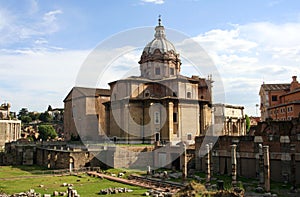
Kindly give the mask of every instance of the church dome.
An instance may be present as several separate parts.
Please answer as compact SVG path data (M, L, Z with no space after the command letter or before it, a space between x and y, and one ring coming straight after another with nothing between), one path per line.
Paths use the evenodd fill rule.
M181 61L178 54L176 52L174 45L169 41L166 38L164 26L161 25L161 19L159 18L158 22L159 22L157 27L156 25L154 39L149 43L145 47L142 54L139 62L140 66L141 74L142 77L150 79L160 79L177 76L180 72Z
M145 52L148 54L153 54L156 49L159 49L161 53L166 53L164 52L171 51L176 52L174 45L169 41L166 39L165 30L163 26L162 27L160 23L159 24L155 29L156 33L155 32L155 37L151 42L147 44L143 51L144 52Z

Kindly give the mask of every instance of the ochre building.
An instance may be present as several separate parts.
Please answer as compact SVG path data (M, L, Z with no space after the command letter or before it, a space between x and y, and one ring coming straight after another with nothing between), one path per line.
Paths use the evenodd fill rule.
M70 139L73 134L80 133L81 137L88 139L94 139L111 140L117 143L153 143L157 141L164 143L171 142L175 144L183 140L189 144L194 143L195 136L204 135L211 122L211 88L212 80L198 77L198 76L187 77L180 74L182 64L180 58L173 44L167 40L164 27L160 22L155 29L154 39L145 46L139 61L141 75L117 80L109 83L110 89L94 89L76 87L72 90L64 101L65 105L65 135L66 139ZM77 93L75 97L70 95ZM83 124L77 122L84 122Z

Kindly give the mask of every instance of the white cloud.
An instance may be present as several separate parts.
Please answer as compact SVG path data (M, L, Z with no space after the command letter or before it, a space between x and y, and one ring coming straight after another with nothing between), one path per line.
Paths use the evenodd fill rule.
M56 15L64 13L60 10L54 10L49 12L48 12L44 14L43 19L46 23L50 23L54 22L57 18Z
M215 29L195 37L194 39L199 42L202 47L206 50L216 65L222 78L226 94L226 102L231 103L242 104L249 107L245 112L255 115L256 111L255 104L259 102L259 98L258 93L260 86L263 82L268 83L290 83L292 75L299 75L300 71L299 62L300 64L300 37L298 36L300 31L300 23L293 23L275 24L268 22L259 22L242 25L235 25L228 29Z
M165 3L164 0L141 0L142 2L149 3L160 4L164 4Z
M18 43L26 41L33 42L30 44L34 44L35 39L34 37L38 36L38 37L51 34L55 32L59 31L60 27L59 26L58 15L63 14L62 10L56 9L58 10L53 10L45 13L41 15L37 11L38 7L35 1L31 1L33 2L29 8L34 7L35 11L29 13L25 13L19 14L11 13L10 10L4 8L0 9L0 35L1 33L0 42L0 46L9 46L12 44Z
M63 107L63 100L67 93L75 84L75 80L79 69L89 52L89 51L30 51L29 48L26 52L22 51L10 51L2 52L0 56L0 71L1 77L0 82L1 102L7 101L12 103L12 110L17 111L23 107L28 107L32 110L39 110L37 111L45 110L48 104L57 107Z

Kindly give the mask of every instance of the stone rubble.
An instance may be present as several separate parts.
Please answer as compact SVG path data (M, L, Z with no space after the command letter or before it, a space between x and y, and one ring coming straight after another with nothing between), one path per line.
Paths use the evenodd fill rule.
M29 191L25 192L16 193L12 195L9 195L4 193L0 193L0 197L43 197L51 197L51 194L45 194L43 195L39 193L36 193L34 189L30 189ZM62 192L54 191L52 196L61 196L76 197L80 197L80 196L77 192L77 190L75 190L71 187L70 186L66 192Z
M147 196L160 197L172 197L173 193L169 192L160 191L156 190L150 190L146 191L143 195L143 196Z
M133 190L126 188L108 188L104 189L101 189L99 193L101 195L117 194L120 193L128 193L133 192Z

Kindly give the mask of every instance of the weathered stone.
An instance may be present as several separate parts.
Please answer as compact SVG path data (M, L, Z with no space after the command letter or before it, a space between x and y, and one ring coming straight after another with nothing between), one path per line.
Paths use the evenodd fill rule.
M58 191L54 191L53 194L53 196L59 196L59 192Z
M272 195L269 191L268 193L264 193L263 196L264 197L271 197Z
M264 191L265 190L261 187L257 187L256 189L255 187L255 192L259 193L263 193Z

